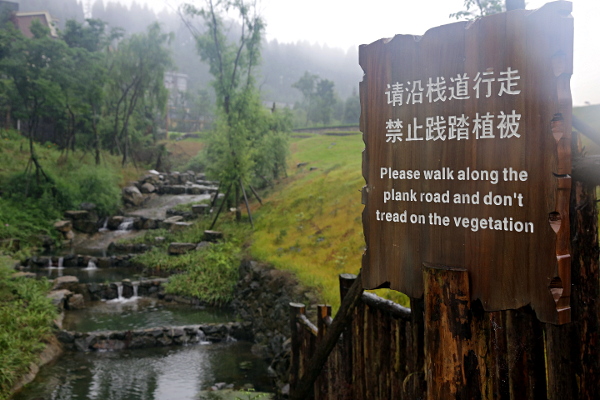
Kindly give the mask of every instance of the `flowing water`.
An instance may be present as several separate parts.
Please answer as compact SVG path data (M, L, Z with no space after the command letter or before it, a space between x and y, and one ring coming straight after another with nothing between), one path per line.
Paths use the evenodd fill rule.
M205 323L225 323L235 319L231 310L219 308L203 308L171 303L149 298L138 298L133 300L127 299L120 301L105 301L88 303L87 308L79 310L73 310L66 313L63 323L64 329L74 331L88 332L100 330L111 330L120 331L169 326L193 325Z
M82 352L67 352L52 365L42 368L34 381L13 398L17 400L173 400L198 399L201 392L218 383L224 383L236 389L249 385L260 391L273 391L272 383L267 374L267 365L251 353L251 343L241 341L224 343L116 351ZM122 297L122 284L117 284L119 295L117 299L107 301L87 303L85 309L66 311L63 326L68 330L87 332L102 330L122 331L169 326L194 325L204 323L220 323L235 320L231 310L187 306L136 296L127 299ZM31 269L38 274L53 279L59 276L70 275L76 276L81 283L122 282L125 278L136 282L142 278L126 268L98 268L92 261L84 268L63 268L62 256L55 267L51 263L45 268ZM116 232L104 229L93 235L77 233L71 253L95 256L106 256L106 249L112 241L138 236L144 232L129 230L132 220L128 219ZM154 197L145 207L129 214L151 218L165 218L167 209L182 203L196 202L209 198L208 195L165 196Z
M267 367L263 361L252 355L250 351L251 344L246 342L233 342L204 345L196 345L177 347L119 351L119 352L68 353L52 366L42 369L37 379L22 392L15 396L13 400L140 400L187 400L198 399L199 392L221 382L233 384L236 389L251 383L257 391L271 391L271 385L265 373Z

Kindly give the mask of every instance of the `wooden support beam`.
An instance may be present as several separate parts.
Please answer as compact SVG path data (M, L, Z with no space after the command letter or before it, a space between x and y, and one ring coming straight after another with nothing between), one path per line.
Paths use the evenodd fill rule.
M248 199L247 196L246 191L243 184L241 178L239 181L240 188L241 187L247 211L252 228L253 230L254 228L254 227L252 215L249 205Z
M252 192L258 201L262 206L262 203L263 205L262 200L258 194L255 190L252 185L249 185L250 188Z
M225 195L217 213L209 229L210 230L212 230L220 214L221 213L228 196L230 192L231 188L233 184L230 184ZM216 195L215 199L217 197Z

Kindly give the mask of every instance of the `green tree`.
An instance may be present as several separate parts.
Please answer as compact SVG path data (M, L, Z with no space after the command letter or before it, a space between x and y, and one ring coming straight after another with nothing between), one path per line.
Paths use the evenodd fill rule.
M260 59L260 46L264 25L254 6L242 0L206 0L203 9L189 4L184 6L184 13L188 18L201 17L205 28L203 33L194 27L191 20L187 19L186 23L195 37L199 54L202 60L208 63L210 72L214 79L212 83L215 92L217 111L217 120L215 129L210 134L204 151L208 172L222 183L226 187L235 189L234 200L237 205L241 196L240 191L245 192L245 188L257 174L268 180L261 172L269 168L267 163L281 163L281 157L266 158L259 155L271 151L283 151L279 148L271 149L263 147L272 142L266 138L279 126L273 123L275 113L271 113L262 106L259 93L255 85L254 73ZM240 25L236 27L237 39L231 39L227 34L223 16L229 11L233 12ZM285 159L285 153L278 154ZM241 216L238 211L238 221Z
M315 121L315 107L314 103L316 86L319 79L319 75L312 74L307 71L305 71L302 77L296 82L291 86L296 89L297 89L302 93L303 99L300 105L304 110L306 114L306 125L311 121Z
M359 122L361 110L360 109L360 99L355 90L350 97L347 98L344 104L344 114L343 119L344 123L357 123Z
M36 155L34 141L38 125L42 118L60 115L64 108L65 98L61 85L65 80L67 67L71 61L66 44L62 41L49 38L49 29L41 25L38 21L34 21L30 29L34 36L30 39L23 36L13 28L7 25L3 31L2 44L3 57L0 61L0 70L5 77L3 88L6 96L10 100L11 108L15 117L25 123L25 133L29 140L30 164L34 164L36 181L42 176L48 179Z
M321 78L318 75L312 74L306 71L300 79L291 86L297 89L303 94L303 100L300 107L305 111L307 124L310 122L317 123L328 124L331 122L334 111L336 107L337 99L334 88L335 85L333 81Z
M501 12L503 12L505 9L503 0L464 0L464 5L465 9L452 14L450 14L450 18L463 19L471 20L476 18Z
M109 148L121 154L123 166L127 163L134 142L149 130L153 132L154 121L153 117L155 113L164 113L168 94L164 85L164 74L171 65L170 53L167 47L173 36L162 32L157 22L149 26L146 34L136 34L120 42L116 52L111 55L111 60L108 72L109 79L106 87L106 111L112 120L109 124L105 124L109 142Z

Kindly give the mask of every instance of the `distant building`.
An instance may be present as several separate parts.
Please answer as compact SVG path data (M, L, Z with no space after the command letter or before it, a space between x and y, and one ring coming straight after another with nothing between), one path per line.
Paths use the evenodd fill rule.
M164 86L168 89L170 93L177 92L186 92L187 90L188 75L179 73L171 72L166 72L164 76Z
M38 21L44 26L48 27L50 30L50 36L54 38L58 38L58 36L54 23L53 19L48 12L44 11L39 11L35 12L16 12L13 19L17 28L21 31L23 35L29 38L34 37L30 30L31 25L34 20Z
M0 0L0 17L5 20L10 20L21 33L28 38L33 38L30 28L34 20L38 21L45 27L49 28L51 37L58 38L58 34L55 25L55 21L47 11L19 12L19 4L11 1Z

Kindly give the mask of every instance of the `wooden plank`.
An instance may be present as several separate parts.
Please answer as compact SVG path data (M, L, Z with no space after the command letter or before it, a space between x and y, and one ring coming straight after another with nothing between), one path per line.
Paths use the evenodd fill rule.
M470 341L472 337L470 308L469 275L466 269L452 268L423 264L423 276L425 287L425 372L427 383L427 399L431 400L446 399L481 399L478 366L478 357L471 346Z
M361 88L361 126L366 147L363 156L363 174L365 178L363 222L367 249L363 262L365 288L376 288L386 283L414 299L423 295L423 278L420 267L423 262L465 267L470 271L472 300L480 299L486 311L514 309L530 304L542 321L565 324L569 319L568 264L564 262L557 266L556 256L568 256L568 205L570 163L569 138L571 127L571 102L568 81L572 72L572 22L569 2L553 2L535 11L517 10L485 17L472 22L451 24L431 29L424 36L398 35L390 40L380 40L360 48L359 62L365 73ZM438 117L447 122L457 116L468 116L471 137L458 140L447 135L433 140L432 121ZM497 132L495 137L484 139L474 129L488 112L494 119L494 129L500 129L499 118L519 117L519 126L512 136ZM432 92L435 80L444 79L447 97L458 88L452 84L465 74L468 78L468 98L435 101ZM562 280L562 297L555 303L548 289L556 276ZM424 86L422 103L408 101L417 81ZM557 233L549 225L549 213L560 212L563 223ZM562 115L560 138L553 138L552 118ZM396 142L390 140L395 121L403 122L402 134ZM509 75L515 79L508 95L503 84ZM403 100L402 104L389 100L393 89ZM423 140L413 140L416 125L420 127ZM425 178L425 171L439 171L439 178ZM418 170L423 176L416 178L401 173ZM480 171L499 174L497 181L491 174L487 178ZM489 86L478 78L490 79ZM498 203L489 202L493 195Z

